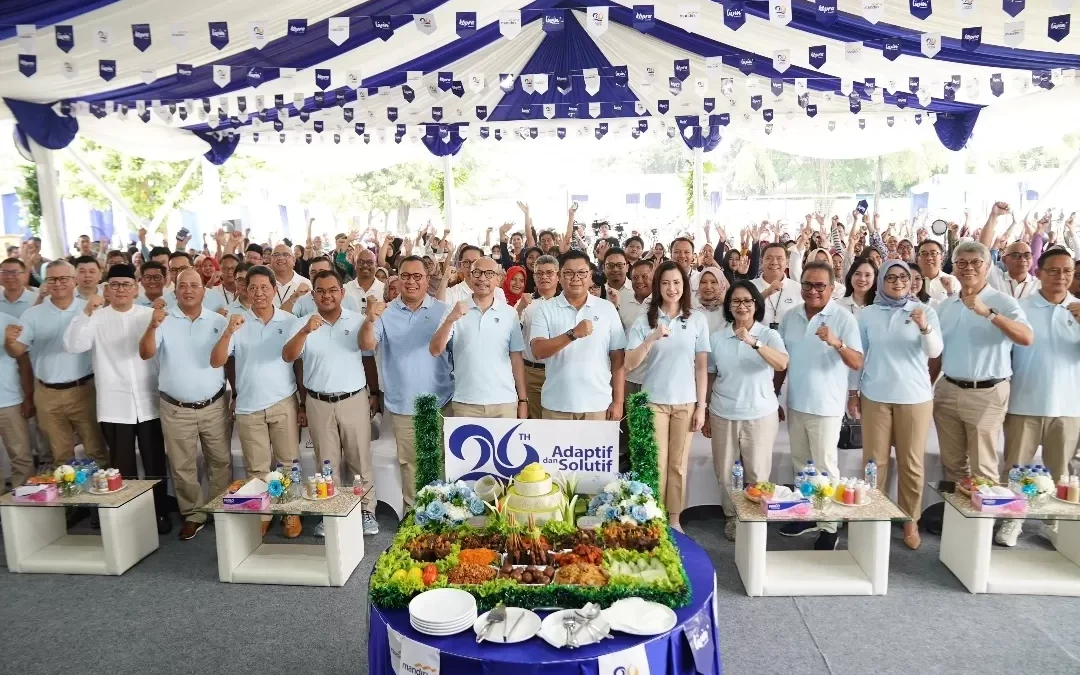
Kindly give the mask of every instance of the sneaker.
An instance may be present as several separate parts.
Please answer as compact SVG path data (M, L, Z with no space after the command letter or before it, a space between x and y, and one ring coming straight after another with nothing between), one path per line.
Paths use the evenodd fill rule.
M289 515L282 518L283 532L285 537L291 539L299 537L302 532L302 526L300 516Z
M159 516L157 519L157 528L159 535L166 535L171 532L173 527L171 519L169 516Z
M185 520L181 528L179 535L179 540L186 541L194 538L205 525L205 522L198 522L190 520Z
M795 537L807 533L818 531L819 529L815 522L793 522L787 523L780 527L779 532L782 536L791 537Z
M319 537L325 537L325 530L323 521L319 520L321 521L315 527L313 532L314 536Z
M1014 547L1017 543L1018 538L1022 531L1022 520L1010 519L1004 521L994 538L996 543L1008 547Z
M836 549L838 542L838 533L832 532L822 531L815 542L814 549L820 551L830 551Z
M725 538L729 541L735 542L736 538L736 521L734 517L728 519L725 525L724 534Z
M378 522L374 514L369 511L362 511L363 527L363 534L368 535L376 535L380 533Z

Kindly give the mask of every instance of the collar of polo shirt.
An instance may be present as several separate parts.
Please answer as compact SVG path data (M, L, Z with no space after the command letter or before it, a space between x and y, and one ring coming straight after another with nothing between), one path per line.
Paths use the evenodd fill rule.
M420 306L417 310L429 308L434 300L434 297L425 293L424 297ZM403 296L399 295L390 305L396 305L401 309L405 311L410 311L403 300ZM471 302L471 293L469 299Z
M1041 292L1036 292L1029 296L1031 300L1036 306L1044 308L1054 304L1045 298ZM1069 305L1078 301L1079 300L1070 293L1067 293L1065 298L1059 306L1067 308Z
M565 296L565 293L561 293L553 299L556 300L562 307L574 307L569 302ZM583 307L592 307L599 298L590 293L586 293L586 300Z
M169 313L174 316L178 318L187 318L187 316L179 306L178 304L171 308ZM196 319L200 319L204 317L208 311L206 308L200 305L200 312Z
M815 315L830 316L838 309L842 308L841 304L837 300L830 298L826 305ZM800 308L804 318L807 318L805 301ZM841 311L847 311L846 309Z
M755 337L759 336L766 326L755 320L748 332L751 336ZM735 338L735 323L728 323L725 333L725 337L730 338Z

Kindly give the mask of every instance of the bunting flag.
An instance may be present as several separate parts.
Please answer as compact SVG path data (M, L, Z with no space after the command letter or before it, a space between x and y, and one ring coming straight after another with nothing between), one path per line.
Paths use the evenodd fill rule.
M1071 15L1065 13L1064 15L1052 16L1048 19L1048 36L1054 41L1059 42L1069 35L1071 20Z
M68 54L75 45L73 26L69 25L55 25L55 40L58 48Z
M533 74L533 82L534 88L537 93L544 94L549 90L549 75L546 73Z
M550 9L544 11L542 19L542 28L544 33L553 33L562 32L565 27L565 12L561 9Z
M468 38L475 34L477 30L477 12L456 12L455 26L456 34L461 38Z
M786 72L790 66L790 49L781 49L773 52L773 67L777 72L782 73Z
M522 25L521 16L521 11L509 10L499 12L499 26L500 34L509 40L512 40L520 34Z
M633 5L633 28L641 32L647 32L653 29L655 25L655 11L653 5Z
M673 96L677 96L681 93L682 89L682 81L675 77L669 77L669 91Z
M698 77L693 79L693 87L695 95L702 98L706 92L707 93L709 87L709 83L707 78Z
M360 87L362 79L362 71L353 69L346 71L346 86L354 90Z
M768 122L772 122L774 118L774 109L764 109L762 112L763 121Z
M414 23L419 32L426 35L433 34L437 27L434 14L432 13L428 13L426 14L414 15Z
M895 122L895 118L892 116L888 116L886 122L887 120L887 126L891 127L890 128L894 126Z
M908 77L908 89L910 93L915 94L920 90L920 78L915 76Z
M623 87L629 86L628 85L629 78L627 66L614 66L612 72L612 76L613 82L616 86ZM547 86L546 84L547 80L545 74L545 92ZM539 87L536 88L539 92Z
M772 78L770 83L771 87L771 92L774 96L778 98L782 95L784 88L784 83L783 79L779 78Z
M133 24L131 25L134 46L141 52L145 52L151 45L151 32L149 24L144 23L142 24Z
M229 84L231 80L231 67L227 65L213 65L213 76L212 78L215 84L222 88Z
M962 29L961 43L964 50L969 51L975 51L981 45L982 35L982 27L971 27Z
M105 26L98 26L94 32L94 45L100 50L106 49L110 46L111 40L111 30Z
M331 73L330 69L314 69L315 86L322 90L326 90L331 84Z
M208 24L210 41L211 45L220 50L224 48L229 42L229 32L227 22L209 22Z
M990 82L991 93L996 97L1000 97L1004 91L1003 79L1001 73L995 73L991 75Z
M599 92L600 84L600 79L598 69L594 68L591 68L582 70L582 74L585 88L589 95L595 95Z
M665 115L669 112L670 108L670 102L667 100L657 100L657 110L660 115Z
M522 89L528 94L533 94L535 90L533 84L533 75L521 75L520 78Z
M1003 41L1006 46L1015 47L1019 45L1024 41L1026 31L1025 22L1021 21L1009 22L1004 24L1004 34Z
M336 16L328 18L328 37L331 42L337 46L341 46L350 37L350 17L345 17Z
M191 79L193 75L193 66L189 64L176 64L177 75L177 79L182 81Z
M732 0L723 4L724 18L723 20L725 25L732 30L737 30L745 24L746 18L743 2ZM832 1L835 8L835 0Z
M451 84L451 93L459 98L463 97L465 92L463 83L459 80L454 80Z
M505 93L509 93L513 91L516 78L515 74L511 73L503 73L499 75L500 87Z
M690 64L689 59L675 59L673 68L674 76L683 82L689 77L690 71Z
M885 58L891 61L895 61L902 52L902 44L900 38L885 38L883 41L883 54Z
M703 98L703 110L707 113L711 113L715 108L715 98Z
M313 103L316 109L320 109L325 107L326 103L325 92L321 91L317 91L313 93Z
M261 67L257 67L253 66L247 70L246 79L248 84L254 88L256 88L264 82L264 69Z
M861 113L862 104L861 99L857 92L852 91L848 96L849 102L849 109L851 113L856 114Z
M556 89L560 94L565 95L572 90L572 79L567 73L555 73L555 83Z
M822 66L826 63L827 57L827 49L826 45L821 45L819 46L814 46L809 48L809 62L812 67L820 70Z
M956 0L957 7L956 11L961 17L974 15L975 7L975 0Z
M696 4L679 4L677 8L678 16L678 25L688 32L697 32L699 28L701 12L700 5Z
M751 75L755 70L755 62L754 57L750 56L739 57L738 69L745 75Z
M862 59L863 47L863 43L861 42L850 42L845 44L845 57L848 62L855 64L859 64Z
M398 107L386 107L386 113L387 119L391 122L396 122L398 118Z
M587 31L592 35L597 36L604 34L607 30L609 25L609 6L595 6L587 8L585 22Z
M253 47L260 50L264 48L268 41L268 29L266 21L249 21L249 40Z
M863 17L873 25L884 19L885 8L885 4L884 0L861 0L861 5Z
M476 106L475 111L476 118L482 121L486 119L488 112L487 106Z
M811 118L815 118L818 112L818 108L816 104L807 104L805 108L807 116Z
M385 42L389 40L393 35L393 27L391 17L386 15L381 16L371 16L374 35Z
M920 38L921 48L923 55L929 58L934 58L940 52L941 46L941 33L923 33Z
M762 95L753 95L750 99L750 106L752 110L757 111L761 109L762 105Z
M116 75L116 64L115 60L99 60L99 74L102 79L106 81L111 81Z
M837 6L837 0L816 0L816 16L818 23L826 26L830 26L838 19Z
M298 37L306 35L308 23L307 24L307 19L289 19L287 23L287 37Z
M932 7L931 0L910 0L910 13L915 17L921 20L927 19L932 13Z
M18 68L20 73L27 77L32 77L37 71L37 55L21 54L18 57Z
M542 108L543 116L547 119L554 119L556 112L556 108L555 104L543 104Z
M437 77L437 85L438 89L444 92L449 91L451 88L454 80L453 73L448 71L439 71Z
M594 119L600 117L602 113L602 108L600 103L588 103L588 116Z
M903 109L908 106L909 98L909 94L902 92L898 92L895 96L895 104L899 109Z
M782 25L788 25L792 18L792 13L791 0L772 0L769 4L769 21Z

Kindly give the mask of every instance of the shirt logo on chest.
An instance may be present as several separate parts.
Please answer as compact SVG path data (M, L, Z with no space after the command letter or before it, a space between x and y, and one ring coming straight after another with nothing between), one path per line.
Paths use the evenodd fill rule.
M218 332L219 334L219 329L217 328L213 328L213 333L217 334Z
M347 328L345 331L344 329L344 333L347 337L350 333L350 332Z
M787 304L789 304L793 303L793 299L792 298L788 298L783 301Z
M280 328L278 330L279 335L283 334L283 330L284 329Z

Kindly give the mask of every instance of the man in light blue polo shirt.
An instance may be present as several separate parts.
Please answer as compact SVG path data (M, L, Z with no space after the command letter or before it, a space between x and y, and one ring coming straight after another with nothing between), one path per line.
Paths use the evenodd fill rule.
M625 375L624 360L626 338L618 312L613 304L588 293L591 276L588 258L582 251L569 250L560 257L560 276L564 293L540 305L533 317L530 345L534 355L546 363L546 377L542 392L543 419L578 420L621 420L623 411Z
M329 260L322 258L323 267L313 275L314 295L319 308L304 320L296 321L290 339L282 349L282 359L290 363L303 358L303 382L306 389L310 432L318 464L328 461L339 476L344 453L347 469L344 478L359 476L363 484L364 494L361 504L364 534L379 534L378 524L374 514L376 502L373 465L370 443L370 402L367 387L367 372L376 377L373 355L362 353L359 346L360 329L366 318L362 314L343 308L344 289L341 278L329 269ZM324 526L322 522L315 529L315 536L324 536Z
M63 338L68 326L79 311L83 309L85 302L74 297L76 286L74 268L63 259L47 263L44 284L49 290L49 297L26 311L21 318L22 330L16 342L4 345L9 354L16 357L28 352L38 386L34 386L34 402L38 424L49 446L49 459L42 458L45 463L65 464L74 457L76 431L87 455L104 467L108 463L104 440L98 420L91 353L72 354L65 349Z
M22 486L35 470L31 447L28 419L34 415L33 404L33 381L29 359L25 353L16 359L5 351L0 354L0 439L3 443L11 465L12 487ZM5 344L16 342L22 331L17 318L0 313L0 329L4 335ZM0 495L5 492L4 479L0 474Z
M528 405L522 353L524 344L515 309L504 303L496 302L494 294L499 266L493 259L484 257L474 261L469 273L472 278L472 295L450 307L440 327L431 339L429 350L433 356L440 357L450 345L454 363L455 385L452 408L455 416L466 417L527 419Z
M1003 484L1007 484L1009 466L1030 464L1038 448L1042 447L1042 462L1050 471L1055 481L1069 474L1069 463L1080 439L1080 398L1076 394L1080 373L1080 301L1068 291L1075 274L1075 262L1064 248L1052 248L1041 256L1038 262L1039 291L1018 301L1033 329L1034 343L1029 346L1014 344L1012 348L1013 378L1007 413L1004 421L1005 455L1000 478ZM1022 520L1010 520L1003 523L996 540L1005 546L1014 546L1021 531Z
M931 373L935 379L939 370L943 376L935 388L933 416L941 450L941 461L946 480L956 481L971 475L995 481L999 478L997 443L1008 407L1014 343L1027 347L1033 343L1032 329L1017 301L1008 294L993 289L986 280L991 262L988 249L979 242L963 242L953 250L953 270L960 286L960 292L945 299L937 307L944 346L941 357L931 360Z
M151 260L144 263L140 266L140 283L142 287L141 291L134 300L134 304L144 306L152 306L155 301L160 298L164 300L168 309L176 307L176 299L174 291L165 291L165 284L169 274L165 266L159 262Z
M317 302L313 291L303 294L294 300L291 298L282 303L281 307L299 318L307 317L317 312ZM307 271L313 281L320 272L333 270L333 265L329 259L323 256L311 260ZM363 316L361 307L355 297L346 293L340 303L341 308Z
M171 310L156 308L139 344L140 357L145 360L157 357L159 366L160 419L178 504L184 521L179 536L180 540L191 540L206 523L206 514L199 510L205 503L197 468L197 459L200 445L208 474L211 497L222 494L232 481L231 416L225 391L225 368L210 366L210 353L226 328L227 319L202 305L205 290L200 275L192 268L178 274L175 285L178 305Z
M0 263L0 286L3 290L0 294L0 313L18 318L37 301L37 293L26 286L28 275L26 265L19 258L9 258Z
M247 276L247 291L251 300L251 309L244 313L231 314L227 326L211 352L210 365L216 368L224 366L231 355L235 360L235 420L249 478L262 477L272 469L272 461L288 466L299 455L299 428L306 425L305 390L296 383L302 367L300 360L290 365L282 359L282 348L292 334L296 318L274 305L275 281L273 271L262 265L249 268ZM283 524L286 538L295 538L302 532L299 516L285 516Z
M840 477L837 450L842 423L847 407L848 384L851 371L859 370L863 364L862 343L857 321L852 314L836 302L831 302L835 281L832 265L822 262L811 262L804 266L801 279L802 303L786 313L780 323L779 332L789 355L787 401L788 405L787 418L793 468L796 473L809 460L832 477ZM791 523L781 528L781 535L794 536L816 530L822 530L814 547L818 550L833 550L837 544L836 522L820 522L815 525L810 523Z
M415 397L424 394L435 394L444 416L452 415L448 403L454 391L454 378L447 353L434 358L429 351L430 341L447 311L447 305L427 295L428 277L423 259L418 256L408 256L399 266L401 295L388 305L373 296L367 298L367 319L361 327L359 345L362 350L371 351L378 347L382 355L384 394L383 406L389 413L396 444L401 473L403 499L407 510L413 507L415 494L415 443L412 420Z

